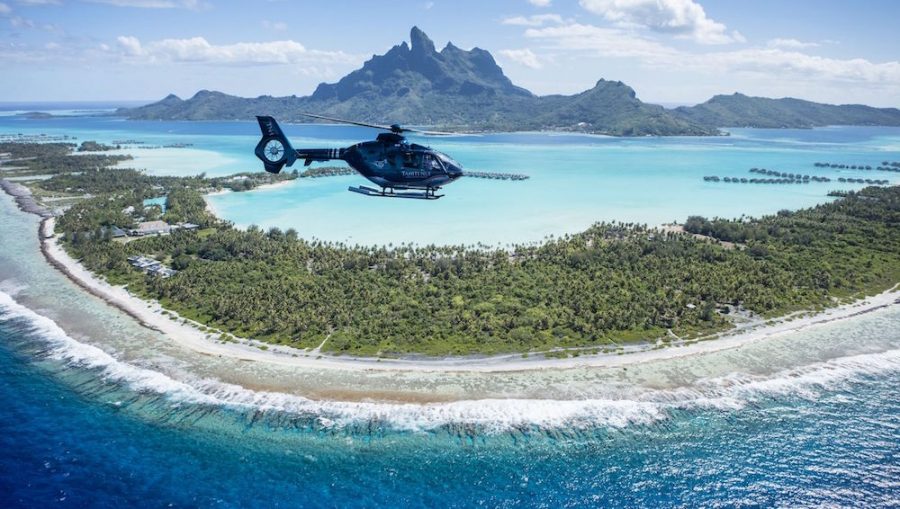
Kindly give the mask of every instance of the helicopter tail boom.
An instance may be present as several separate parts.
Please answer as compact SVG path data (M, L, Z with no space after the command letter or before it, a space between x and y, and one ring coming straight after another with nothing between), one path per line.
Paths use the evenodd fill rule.
M335 148L331 149L297 149L296 152L297 159L304 159L304 166L308 166L313 162L320 162L339 159L343 159L343 156L346 149L342 148Z
M272 173L279 173L284 166L291 166L298 160L304 160L304 165L308 166L314 161L327 161L337 159L343 159L345 149L341 148L327 149L302 149L296 150L291 147L290 143L275 119L269 116L257 116L262 136L255 150L256 156L263 162L266 171Z

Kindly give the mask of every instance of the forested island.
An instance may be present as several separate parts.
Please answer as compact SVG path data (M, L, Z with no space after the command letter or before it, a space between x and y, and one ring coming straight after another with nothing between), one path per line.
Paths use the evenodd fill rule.
M690 217L680 229L655 229L632 223L598 223L584 232L537 244L494 249L458 246L359 247L301 239L294 230L238 229L208 212L202 194L245 179L193 177L153 177L138 171L112 168L122 156L74 155L74 144L8 144L0 146L20 166L19 175L52 171L52 178L27 182L37 197L69 193L74 202L57 220L56 229L68 251L92 271L142 297L159 300L163 306L221 332L220 341L243 337L305 349L321 346L322 352L385 356L406 354L451 355L542 352L563 349L613 349L627 342L652 342L701 336L733 327L733 315L773 317L799 310L817 310L892 287L900 280L900 187L870 187L816 207L752 219L731 220ZM169 223L189 223L197 228L172 230L171 234L113 239L112 228L129 229L152 214ZM133 266L136 258L155 260L174 272L163 278ZM166 196L164 212L144 200ZM54 170L45 165L48 156L55 160Z
M335 83L321 83L310 96L244 98L215 91L202 90L186 100L172 94L157 102L140 107L120 109L117 114L131 119L154 120L253 120L256 115L273 115L283 122L310 122L302 111L377 123L399 123L468 131L568 131L620 136L708 136L721 134L720 127L801 128L832 125L861 125L900 126L900 110L859 105L830 105L790 98L772 99L735 94L716 96L700 105L670 109L640 101L634 89L621 81L599 79L593 87L577 94L538 96L512 83L488 51L478 48L463 50L450 43L440 51L422 30L412 27L409 44L403 42L381 55L375 55L360 68L348 74Z

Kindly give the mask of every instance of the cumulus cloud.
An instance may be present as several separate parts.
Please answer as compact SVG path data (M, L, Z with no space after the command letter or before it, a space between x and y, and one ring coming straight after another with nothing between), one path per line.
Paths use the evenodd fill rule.
M144 44L137 38L132 36L119 36L117 40L117 47L123 56L136 60L151 62L203 63L221 65L269 65L317 62L334 63L355 63L357 59L343 52L320 51L308 49L300 43L292 40L261 42L244 42L222 45L210 44L203 36L183 39L165 39Z
M528 28L525 33L526 37L542 41L553 48L568 50L582 50L595 52L600 56L621 58L626 57L639 57L653 60L677 57L677 51L659 43L636 35L628 31L616 28L605 28L584 24L572 23L567 25L539 28Z
M501 23L506 25L525 26L534 26L532 27L542 26L548 24L560 24L564 22L561 16L557 14L539 14L541 15L523 16L519 16L509 17L502 20Z
M501 56L505 57L510 60L533 69L541 69L543 66L539 58L528 48L522 49L505 49L498 52Z
M119 36L117 39L118 46L126 56L138 56L144 53L140 42L136 37L130 36Z
M551 5L552 1L553 0L528 0L531 5L538 7L547 7Z
M900 62L894 61L879 63L860 58L850 59L838 59L811 55L797 51L790 51L774 48L767 48L711 53L703 56L697 64L713 68L721 66L732 70L758 73L773 77L791 76L808 80L826 80L848 82L878 84L900 84Z
M590 53L600 57L615 58L636 58L644 65L670 70L679 68L708 72L743 72L761 75L774 79L824 80L870 84L887 85L900 83L900 61L891 61L879 63L860 58L852 59L831 58L813 55L800 51L771 47L699 53L681 51L623 29L573 23L559 26L526 29L525 36L554 49Z
M798 49L811 48L820 46L820 43L810 42L805 42L792 38L776 38L768 41L766 46L774 48Z
M728 33L726 26L709 18L701 5L692 0L580 0L580 5L587 10L622 26L637 26L660 32L676 34L676 36L690 38L701 44L721 44L745 41L744 37L736 31Z

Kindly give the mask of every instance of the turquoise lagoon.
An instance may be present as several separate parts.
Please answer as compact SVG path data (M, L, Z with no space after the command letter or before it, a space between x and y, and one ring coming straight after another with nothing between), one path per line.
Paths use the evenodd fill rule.
M862 184L840 184L837 177L884 179L900 183L900 174L876 171L820 169L813 166L817 161L878 166L883 160L900 160L900 128L833 127L808 130L772 130L730 129L730 136L703 138L650 138L628 139L568 134L536 133L494 134L416 139L453 156L470 170L526 173L530 180L514 182L464 178L444 188L445 197L435 202L371 199L345 191L348 186L367 182L359 175L299 180L283 186L249 192L214 195L207 200L218 214L240 226L295 228L303 237L354 244L502 244L539 241L548 236L579 232L597 221L637 222L652 225L684 220L689 214L728 217L764 214L810 206L825 201L830 190L862 188ZM103 142L136 139L153 146L184 143L192 146L179 149L128 149L137 159L125 164L165 175L205 174L220 176L242 171L261 171L261 165L251 153L258 139L258 127L252 122L144 122L101 117L30 120L0 117L0 133L67 134ZM373 129L330 125L286 125L285 129L295 147L341 147L375 136ZM833 182L788 185L715 183L702 181L705 175L752 177L748 170L753 167L831 177Z

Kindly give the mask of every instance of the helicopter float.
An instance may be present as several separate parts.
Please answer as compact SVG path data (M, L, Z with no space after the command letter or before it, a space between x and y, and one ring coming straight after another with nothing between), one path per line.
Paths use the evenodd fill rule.
M445 195L435 193L443 187L463 176L462 166L450 157L429 147L408 142L403 133L413 132L428 135L448 135L453 133L416 130L402 127L396 124L388 126L351 121L305 113L305 116L335 122L374 128L389 131L379 134L374 141L361 142L345 148L305 149L294 149L273 117L267 116L256 116L263 136L255 148L255 155L262 161L267 172L278 174L284 166L292 166L297 160L304 160L304 167L316 162L339 160L344 161L368 180L380 187L381 191L367 186L350 186L347 190L368 196L435 200Z

